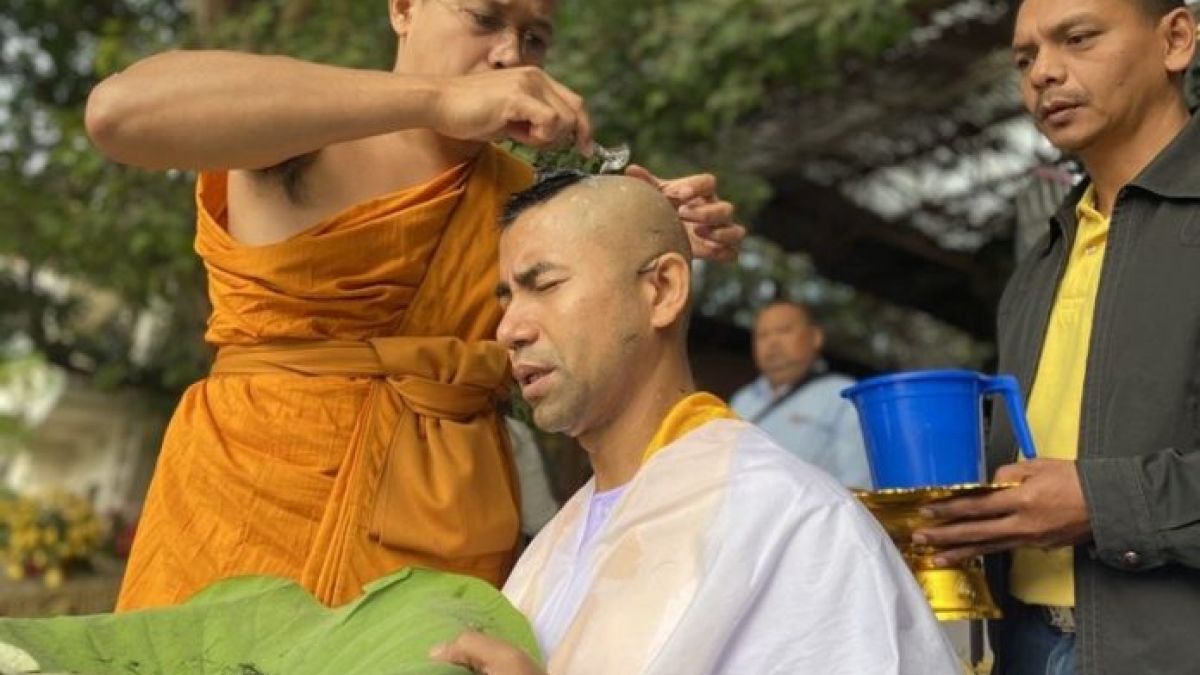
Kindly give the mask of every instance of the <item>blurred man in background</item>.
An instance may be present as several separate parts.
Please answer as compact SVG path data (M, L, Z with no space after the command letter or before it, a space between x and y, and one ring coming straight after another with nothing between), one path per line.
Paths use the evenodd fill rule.
M820 356L825 334L810 306L799 302L778 300L761 309L756 318L754 330L754 360L761 374L757 380L738 391L731 400L732 407L743 418L763 428L781 445L802 459L826 471L847 487L869 489L872 484L857 415L851 403L840 397L839 392L855 383L852 379L832 372Z

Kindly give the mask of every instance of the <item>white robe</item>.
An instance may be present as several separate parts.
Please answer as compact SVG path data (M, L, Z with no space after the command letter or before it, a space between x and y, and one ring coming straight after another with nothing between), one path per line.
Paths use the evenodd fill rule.
M539 534L517 564L503 592L518 608L535 621L553 594L562 592L580 564L587 582L566 622L551 632L563 637L546 656L550 675L702 675L706 674L921 675L961 674L962 668L923 595L892 543L870 514L830 476L787 453L756 427L736 419L710 421L659 451L639 470L597 536L590 556L580 559L580 540L594 484L584 486Z

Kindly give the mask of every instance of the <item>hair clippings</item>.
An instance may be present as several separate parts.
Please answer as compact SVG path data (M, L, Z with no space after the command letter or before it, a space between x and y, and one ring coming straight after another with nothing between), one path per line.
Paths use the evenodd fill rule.
M611 174L621 173L629 164L631 156L630 146L626 143L621 143L615 146L607 147L593 141L591 145L591 157L585 156L574 147L538 152L533 163L539 177L555 174L557 172L568 170L590 175Z

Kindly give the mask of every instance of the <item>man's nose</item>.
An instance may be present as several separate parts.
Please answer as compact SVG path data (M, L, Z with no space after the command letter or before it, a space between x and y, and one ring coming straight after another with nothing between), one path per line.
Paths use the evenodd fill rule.
M1030 82L1035 90L1041 91L1054 86L1058 86L1064 83L1066 78L1066 72L1065 65L1053 50L1042 50L1034 59L1029 71Z
M531 321L522 315L519 309L511 305L505 310L497 330L497 339L507 350L516 350L527 346L533 343L536 337L536 329Z
M496 41L489 55L489 63L493 69L513 68L522 65L521 45L522 39L519 28L508 27L496 36Z

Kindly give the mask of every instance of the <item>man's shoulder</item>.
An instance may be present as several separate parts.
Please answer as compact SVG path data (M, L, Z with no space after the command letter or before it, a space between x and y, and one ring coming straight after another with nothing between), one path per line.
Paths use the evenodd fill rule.
M840 395L842 390L852 386L856 383L856 379L841 373L831 371L817 376L810 381L808 385L814 391L832 392Z
M852 498L846 490L828 473L801 459L783 447L765 431L756 425L740 420L726 420L730 435L727 442L733 443L733 467L730 480L734 483L752 484L765 497L772 493L783 496L792 497L802 492L819 501L839 501Z
M763 395L762 378L760 377L746 384L734 392L729 401L730 407L744 417L752 416L764 404L765 400Z

